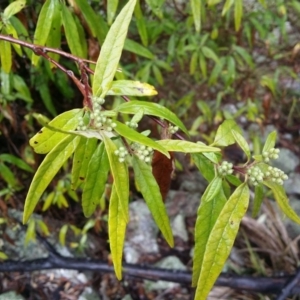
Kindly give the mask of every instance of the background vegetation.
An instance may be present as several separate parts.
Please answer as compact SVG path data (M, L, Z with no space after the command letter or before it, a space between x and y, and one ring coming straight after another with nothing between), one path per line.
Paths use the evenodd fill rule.
M193 140L212 144L218 126L226 119L234 119L242 126L251 141L254 153L259 154L262 148L261 136L266 126L272 124L283 137L289 135L290 140L282 139L280 144L289 146L298 155L299 133L299 95L300 5L297 1L223 1L219 0L195 1L149 1L139 1L135 9L120 63L121 72L116 73L117 79L131 79L149 83L156 87L158 95L151 98L151 102L159 103L174 112L185 124ZM41 128L36 117L38 113L50 119L65 111L82 106L82 96L68 76L42 58L33 57L31 50L12 45L12 60L7 58L7 43L0 40L1 73L0 114L0 203L3 211L1 221L6 226L11 226L12 222L7 213L12 208L22 211L25 198L33 173L41 162L41 157L34 153L27 141ZM25 8L15 14L3 11L11 1L1 1L2 19L1 33L31 42L61 49L83 58L96 61L108 30L116 16L127 1L62 1L63 7L62 12L57 12L54 5L61 1L52 0L45 14L43 29L39 34L36 30L38 17L42 12L43 1L27 1ZM78 203L80 197L71 188L70 179L71 165L65 164L62 170L48 188L36 211L46 217L61 220L59 239L63 245L66 241L66 233L72 231L75 235L68 244L79 251L85 251L88 230L94 233L101 231L103 238L107 237L106 226L107 200L103 197L101 207L89 220L83 218ZM26 243L33 238L37 228L45 234L49 233L49 225L45 219L33 218L28 225ZM69 58L51 54L61 65L79 75L79 71ZM224 154L234 162L241 162L243 158L241 153L235 146ZM188 171L191 167L190 160L178 156L176 164L178 171ZM158 138L160 133L155 123L145 120L141 127L152 129L153 136ZM124 101L121 97L113 96L107 103L107 108L113 108ZM5 248L1 256L5 257Z

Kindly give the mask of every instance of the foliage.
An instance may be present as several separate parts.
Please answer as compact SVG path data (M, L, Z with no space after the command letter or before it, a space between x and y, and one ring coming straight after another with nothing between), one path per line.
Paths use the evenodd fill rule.
M26 14L26 0L18 0L10 3L1 14L0 56L1 62L1 103L6 105L17 98L25 101L29 106L33 105L29 84L33 85L48 111L54 118L50 121L42 115L30 114L44 127L29 140L35 152L46 156L35 173L25 201L23 222L29 222L26 241L34 237L36 224L47 234L45 224L30 217L51 182L71 157L72 163L70 178L72 189L82 191L82 211L87 218L93 215L104 196L109 196L108 219L108 230L113 263L117 278L122 279L122 257L128 213L130 188L129 175L132 167L137 187L141 192L159 229L170 246L174 245L170 224L163 201L162 184L154 174L158 165L151 164L152 155L160 155L163 160L173 161L173 151L190 154L196 166L209 183L199 205L195 230L195 247L192 283L196 288L196 299L205 299L226 262L239 229L239 225L249 206L250 188L254 190L253 214L259 210L266 188L271 190L280 209L295 222L300 223L300 219L290 206L282 185L287 176L280 170L270 166L270 162L278 157L275 131L269 135L260 153L251 153L251 148L236 121L244 113L249 121L261 121L268 118L271 100L281 99L278 84L281 75L296 78L294 70L280 66L273 75L269 68L267 74L260 75L268 61L267 55L261 58L262 64L255 57L255 48L263 39L268 41L268 54L278 62L284 59L277 48L275 33L270 33L274 24L278 27L280 38L286 39L287 10L300 10L296 1L278 2L277 10L262 1L253 2L254 10L241 1L200 0L179 5L175 0L173 10L164 9L164 1L150 1L128 0L125 4L109 0L105 11L101 5L91 5L85 0L68 1L46 0L41 7L31 4L30 8L39 12L34 33L19 20L18 15ZM174 93L169 92L170 104L163 99L157 104L140 98L157 95L157 90L148 82L164 86L169 73L176 69L190 76L191 81L211 92L215 101L204 101L187 87L187 93L174 101ZM82 108L72 108L59 114L49 87L50 83L67 99L72 99L75 92L67 87L69 79L74 82L84 99ZM8 154L0 154L0 173L9 186L17 187L17 183L5 163L11 163L28 172L33 170L21 160ZM65 191L76 200L65 180L60 179L56 191L47 194L44 209L55 203L59 206L66 206ZM246 163L236 165L223 159L220 150L236 143L246 155ZM162 127L161 137L156 139L147 131L137 131L138 126L147 115ZM30 82L15 72L18 62L25 60L32 65L32 70L43 75L30 74ZM220 109L228 96L245 100L235 114ZM210 126L220 124L217 130L202 138L206 143L190 139L204 123ZM68 228L77 233L78 229L67 225L61 228L60 240L63 245ZM86 239L86 233L96 222L88 222L82 231L81 248ZM195 119L189 131L182 121L187 114ZM100 56L95 45L88 45L86 35L101 46ZM123 49L134 54L134 63L125 52L124 60L120 61ZM58 50L65 40L71 53ZM255 103L262 95L265 100L263 108ZM183 138L176 130L181 130L188 138ZM111 185L111 193L107 194L107 185ZM260 77L260 88L255 88ZM107 22L102 15L106 10ZM77 62L76 68L70 62ZM245 77L252 78L247 83ZM196 113L191 113L196 106ZM29 37L33 34L33 42Z

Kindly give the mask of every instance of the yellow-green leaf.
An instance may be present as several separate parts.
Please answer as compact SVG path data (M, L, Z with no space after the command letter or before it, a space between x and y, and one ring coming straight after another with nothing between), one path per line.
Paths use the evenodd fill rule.
M34 36L34 44L41 45L39 46L44 46L49 36L50 30L51 32L51 27L56 8L59 4L58 0L47 0L44 4L40 12L35 31ZM39 60L39 56L38 56L33 53L32 56L32 64L36 66Z
M234 1L235 5L234 17L235 21L235 29L237 32L240 28L242 18L243 14L243 0L236 0Z
M124 243L126 230L126 225L127 221L124 217L124 212L120 204L120 200L118 198L118 194L116 190L117 188L113 185L109 203L108 220L108 226L109 240L112 258L113 263L116 276L120 281L122 278L122 260ZM126 208L125 214L128 215L128 205Z
M72 189L75 190L79 187L82 182L83 184L87 181L86 176L88 168L91 158L93 155L96 149L97 145L97 139L93 138L88 139L84 137L80 137L80 140L78 146L75 151L73 159L72 171L72 175L71 180Z
M220 146L227 146L235 143L235 139L232 133L232 130L236 130L235 131L240 133L241 131L240 129L234 120L230 119L229 120L225 120L219 127L218 129L214 140L213 145Z
M168 139L165 139L157 141L157 143L163 146L167 151L171 151L187 153L191 153L210 152L215 152L220 151L220 149L215 147L212 147L197 143L195 143L187 141L179 140Z
M209 293L220 273L230 253L239 228L240 222L247 210L250 196L248 185L244 183L238 187L227 201L221 211L215 223L210 232L205 248L195 296L195 299L200 300L206 300ZM199 237L195 242L198 243L198 242L203 243Z
M299 224L300 224L300 218L290 205L288 199L288 198L283 187L283 186L277 184L270 181L263 181L263 184L271 189L274 195L274 197L279 207L285 215L291 219L293 221Z
M119 1L117 0L111 0L107 1L107 21L109 25L111 25L116 13Z
M277 137L277 133L278 132L274 131L272 132L271 132L268 136L263 148L262 153L267 152L271 149L275 147Z
M107 95L120 95L137 96L141 96L139 97L146 96L150 96L157 95L157 92L153 86L146 83L138 82L140 81L124 80L118 80L112 82L112 86L111 87L107 93Z
M6 41L0 40L0 46L1 52L0 50L1 67L4 72L9 73L11 69L12 64L12 60L11 45L10 43Z
M213 199L209 202L201 201L197 214L197 218L195 228L195 244L193 262L192 287L197 285L197 284L203 262L203 257L205 253L206 245L212 229L217 219L227 200L224 193L222 189L220 189Z
M223 7L222 12L222 16L224 16L229 10L234 3L234 0L226 0L226 1Z
M4 33L5 33L12 36L17 39L18 39L18 35L16 30L12 24L8 21L5 27L5 29ZM22 53L21 46L17 44L13 43L12 44L12 45L15 50L19 56L22 56Z
M79 141L79 136L70 135L65 137L62 141L51 150L45 158L35 174L26 197L24 209L23 221L25 224L28 220L39 200L41 196L51 181L62 166L65 162L72 154L75 150L77 146Z
M77 30L77 28L73 15L65 5L62 5L62 12L61 10L62 16L62 21L65 32L65 37L66 35L67 42L72 54L73 54L82 58L84 58L84 52L82 46L83 41L80 40L79 34Z
M43 127L37 134L30 139L30 144L34 149L36 153L44 154L48 152L56 146L63 138L68 134L55 131L45 127ZM79 123L79 118L83 112L81 109L74 109L69 111L68 111L61 114L52 120L49 124L50 126L66 131L71 130L75 130Z
M244 152L246 154L248 162L250 160L251 154L249 146L247 142L243 136L238 132L234 130L232 130L232 133L237 143L241 148Z
M99 203L105 189L105 185L106 183L109 170L109 162L106 150L105 151L104 143L100 143L90 159L86 173L86 181L83 189L82 200L82 204L83 210L85 217L90 217Z
M128 212L129 188L129 181L128 170L125 162L120 163L118 157L115 153L117 147L112 140L103 133L102 132L103 139L108 157L110 165L111 172L114 180L114 184L119 201L120 205L120 209L121 209L123 213L123 217L126 222L128 221Z
M254 218L258 215L262 202L264 198L264 192L262 184L258 184L255 188L253 203L252 216Z
M152 173L152 169L150 165L134 156L133 155L132 161L135 177L138 186L156 223L169 245L172 247L174 246L174 242L171 228L169 220L159 187Z
M66 234L67 234L68 226L67 224L66 224L62 226L59 232L59 241L62 246L65 246Z
M93 83L92 87L93 91L93 95L102 97L103 99L106 94L110 88L116 71L118 67L119 60L121 56L122 51L131 19L136 0L130 0L124 7L120 13L111 27L101 48L101 51L96 65Z
M12 16L16 14L24 8L26 3L26 0L17 0L8 5L5 9L2 16L3 19L7 20Z
M196 32L200 32L201 26L201 12L202 0L191 0L191 7L194 21L194 25L195 25Z
M202 196L201 201L206 202L208 202L215 198L218 193L219 195L219 192L222 186L222 178L218 176L216 176L210 183L207 187L205 191Z

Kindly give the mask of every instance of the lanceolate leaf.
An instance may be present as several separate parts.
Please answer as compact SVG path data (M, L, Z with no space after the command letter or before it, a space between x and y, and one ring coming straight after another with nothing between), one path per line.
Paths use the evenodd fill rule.
M168 152L163 145L161 145L157 142L153 141L153 140L141 134L127 126L117 121L113 121L118 125L113 129L122 136L130 140L131 141L139 143L157 150L165 155L169 158L170 156Z
M109 240L112 258L113 263L116 275L119 280L123 279L122 278L122 261L124 242L126 230L126 226L127 220L124 219L124 213L122 210L116 189L115 185L113 185L109 203L108 222ZM127 209L125 213L128 214L128 206L125 208Z
M200 32L201 26L201 10L202 0L191 0L191 7L193 15L194 22L195 26L196 32Z
M274 132L271 132L268 136L263 148L262 153L270 150L270 149L275 147L275 146L277 135L276 131L272 131Z
M277 184L270 181L263 181L263 184L270 188L272 191L274 195L274 197L278 205L284 214L292 220L297 223L300 224L300 218L290 205L288 201L288 198L283 187L283 186Z
M59 132L54 131L47 128L43 127L37 134L30 139L30 144L34 149L36 153L44 154L48 152L56 146L63 138L67 136L67 134ZM50 126L64 130L74 130L78 126L79 122L79 116L83 113L81 109L74 109L69 111L68 111L61 114L52 120L49 124Z
M129 25L132 15L136 0L130 0L124 7L120 13L111 27L102 46L101 50L96 66L93 83L93 94L96 96L104 97L110 88L118 66L128 29Z
M25 223L27 222L41 196L53 178L65 162L72 154L75 150L77 146L79 141L79 137L69 135L53 148L45 158L35 174L26 197L24 210L23 221Z
M203 258L205 253L206 245L212 229L215 223L218 218L221 211L226 202L226 198L222 189L220 189L213 199L209 202L201 201L201 203L197 213L197 218L195 228L195 244L193 261L193 265L192 286L197 286L197 284L203 262Z
M159 187L152 173L152 169L150 165L134 156L132 160L135 177L138 186L149 208L156 223L169 245L172 247L174 246L174 242L169 220Z
M248 184L244 183L238 187L227 201L221 211L211 231L206 244L196 291L195 299L200 300L206 300L208 294L222 270L223 267L229 255L236 236L238 231L240 222L248 207L250 193L249 192ZM200 238L196 238L196 244L198 243Z
M4 153L0 155L0 163L1 161L10 163L18 167L19 168L29 172L33 172L33 170L26 162L19 158L14 156L14 155Z
M165 139L157 141L157 143L161 145L168 151L190 153L211 152L216 152L221 150L218 148L208 146L200 144L187 141L180 140Z
M71 53L82 58L84 58L84 52L82 46L83 41L80 40L79 33L78 33L76 24L72 14L69 10L65 5L62 5L62 20L68 45L71 51Z
M146 47L148 46L148 34L146 24L143 15L140 5L140 0L138 0L136 5L134 11L135 18L138 31L143 45Z
M215 176L215 171L214 164L206 157L201 153L195 153L191 154L193 160L195 164L204 178L209 182L211 182Z
M2 40L0 40L0 46L1 52L0 50L1 67L4 72L9 73L11 69L12 64L12 60L11 45L10 43Z
M96 149L97 145L97 139L94 138L88 139L84 137L80 137L80 140L78 146L75 151L73 159L72 172L72 180L71 178L72 189L75 190L78 188L81 183L85 183L87 181L86 176L86 175L91 158L93 155Z
M232 133L232 130L234 130L239 133L242 131L240 129L234 120L232 120L228 119L230 120L225 120L219 127L216 134L213 144L215 146L227 146L235 143L235 139Z
M141 108L144 109L144 114L146 115L150 115L158 117L166 120L172 123L177 126L188 135L188 132L184 125L178 117L172 112L168 109L161 105L155 103L143 101L131 101L129 102L123 103L115 108L115 110L122 113L133 114L137 113Z
M235 28L237 32L240 28L242 18L243 14L243 0L237 0L233 1L235 2L235 9L234 13L235 21Z
M3 13L2 18L7 20L12 16L16 14L24 8L26 3L26 0L17 0L8 5L5 9Z
M263 186L260 184L258 184L255 188L253 203L252 216L254 219L257 216L261 206L262 202L264 198L264 193Z
M238 132L234 130L232 130L232 133L234 138L237 143L241 148L243 150L247 157L248 162L250 160L251 154L249 146L247 142L243 136Z
M84 214L87 218L93 213L97 205L100 204L100 200L104 192L108 174L109 168L109 162L107 154L103 143L100 143L97 148L93 154L89 162L88 167L86 174L86 181L83 189L82 200L82 205Z
M216 176L210 183L207 187L203 195L202 196L201 201L206 202L208 202L215 198L215 197L219 192L222 186L222 178L218 176Z
M119 204L123 213L124 220L128 221L128 210L127 205L128 207L129 193L129 187L128 170L125 162L121 163L119 162L118 157L115 153L117 147L112 140L103 133L102 132L103 139L108 157L110 165L111 172L114 180L114 184L119 201Z
M124 80L119 80L111 82L113 83L110 89L107 93L107 95L120 95L137 96L141 96L139 97L146 96L150 96L157 95L157 92L154 87L146 83L142 83L138 81Z
M117 0L111 0L107 2L107 21L110 26L115 16L117 9L119 1Z
M34 43L38 45L44 46L48 38L50 32L54 14L56 8L59 4L58 0L47 0L44 4L39 15L39 16L36 28L34 35ZM39 58L39 56L38 56L33 53L32 56L32 63L33 65L37 65Z

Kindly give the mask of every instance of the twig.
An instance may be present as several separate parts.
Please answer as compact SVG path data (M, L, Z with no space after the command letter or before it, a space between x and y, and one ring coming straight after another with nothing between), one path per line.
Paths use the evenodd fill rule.
M277 298L275 299L278 300L284 300L288 298L292 293L292 292L297 285L299 285L300 279L300 268L298 268L296 274L289 279L283 287L281 292Z

